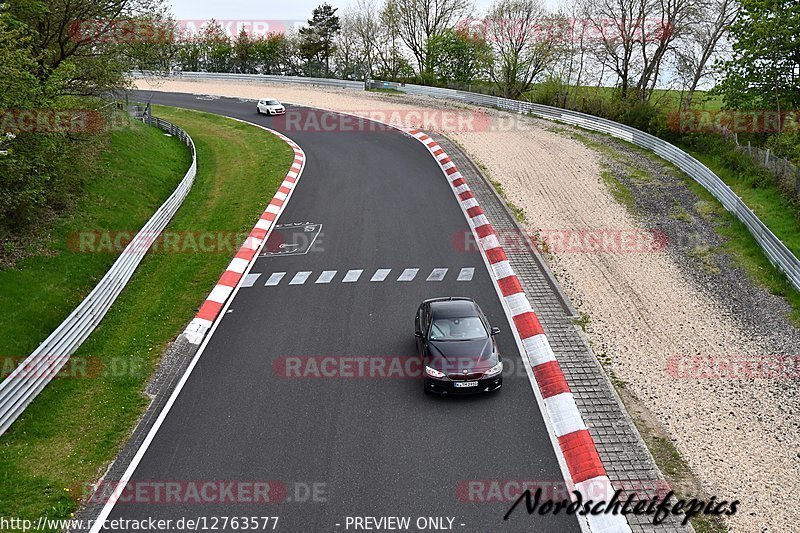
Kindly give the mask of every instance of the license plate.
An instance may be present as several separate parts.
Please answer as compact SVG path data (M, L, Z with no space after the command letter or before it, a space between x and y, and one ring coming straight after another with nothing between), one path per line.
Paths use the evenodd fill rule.
M454 382L455 389L456 388L477 387L478 385L478 381L467 381L465 382Z

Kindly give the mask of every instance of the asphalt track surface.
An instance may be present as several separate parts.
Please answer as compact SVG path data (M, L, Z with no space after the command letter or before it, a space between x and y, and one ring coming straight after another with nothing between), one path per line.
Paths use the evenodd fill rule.
M521 507L506 521L502 520L511 503L467 503L458 497L457 488L467 480L518 480L560 483L564 481L531 386L520 366L522 361L499 299L478 251L460 251L453 238L470 230L449 185L434 160L419 142L396 131L330 132L286 130L286 121L256 114L255 105L234 98L200 99L192 95L139 91L134 98L238 118L282 131L304 148L308 163L278 224L313 222L323 226L316 247L304 255L259 257L250 272L263 274L252 287L240 289L130 480L134 483L166 481L268 481L288 498L280 503L183 503L117 502L108 519L125 519L240 516L279 516L276 532L346 532L346 516L409 516L413 526L418 517L452 517L454 531L481 533L515 531L580 531L576 518L563 515L528 515ZM497 393L465 398L439 398L425 395L419 379L375 378L288 378L277 375L273 363L284 356L408 356L414 354L413 318L420 300L440 296L468 296L477 299L493 325L500 326L499 349L514 371L505 375L504 388ZM350 269L365 269L357 283L312 283L323 270L338 270L337 281ZM394 282L404 268L420 268L412 282ZM297 271L313 271L305 285L288 285ZM286 278L277 286L263 286L271 272L286 272ZM393 269L385 283L368 281L378 268ZM442 282L424 281L433 268L449 269ZM476 268L471 282L456 281L456 274L464 267ZM317 483L317 497L309 497L307 488Z

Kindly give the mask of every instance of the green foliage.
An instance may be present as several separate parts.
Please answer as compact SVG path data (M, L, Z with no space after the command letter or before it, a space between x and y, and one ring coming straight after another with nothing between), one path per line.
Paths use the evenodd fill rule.
M800 33L800 1L742 0L741 16L731 25L730 36L732 43L732 58L721 65L724 75L722 82L715 88L715 92L723 95L725 103L731 109L765 109L796 110L800 104L800 45L797 40Z
M664 130L665 119L656 106L649 102L644 102L634 96L623 99L617 94L598 92L589 93L580 91L568 85L558 78L550 77L542 83L536 86L529 94L530 100L536 103L569 109L605 118L626 124L633 127L656 134Z
M143 390L165 348L185 326L226 267L239 242L232 242L233 251L222 250L218 253L204 249L179 253L162 248L147 255L99 327L72 357L89 369L86 377L54 379L3 437L0 458L0 516L67 518L79 506L85 485L96 480L128 437L149 402ZM173 137L166 137L158 129L141 126L112 134L111 149L103 154L104 167L113 172L112 179L99 179L89 184L85 202L73 218L62 222L50 242L57 253L44 253L12 271L0 272L0 312L5 334L0 340L0 353L24 356L47 335L88 291L116 257L112 254L78 252L67 247L67 238L72 232L100 229L131 231L139 228L173 190L190 163L188 149ZM198 171L194 186L166 230L173 232L207 232L245 236L281 183L292 160L292 150L277 137L261 129L215 115L160 108L153 113L180 125L194 138L198 153ZM131 155L132 145L143 149ZM131 199L130 190L142 191Z
M786 132L770 136L767 140L765 144L775 155L788 159L796 165L800 166L800 133L795 132Z
M83 131L56 126L54 118L78 115L102 105L97 97L126 86L125 73L136 66L163 64L165 60L135 32L167 21L158 0L76 0L68 2L41 2L37 0L12 0L0 4L0 155L0 240L5 248L14 249L14 243L43 219L58 216L69 210L80 196L83 183L80 178L96 159L97 150L108 142L108 131L102 128ZM32 123L22 123L20 111L28 112L33 119Z
M284 34L271 33L266 36L253 40L253 46L255 69L262 74L279 75L302 75L298 46L296 40L288 37Z
M300 29L301 42L299 47L301 56L306 60L309 74L313 76L315 72L319 72L320 68L324 66L324 75L328 76L330 72L330 59L336 49L334 39L341 29L340 19L336 14L337 9L326 3L324 3L313 10L312 17L308 22L308 26Z
M233 51L233 46L230 39L222 26L217 21L212 19L209 23L204 26L199 41L201 63L207 71L214 72L230 72L233 61L232 53Z
M492 51L485 39L480 34L472 34L464 30L446 29L445 31L433 36L428 40L426 57L432 61L432 70L436 78L441 82L454 82L467 83L484 74L491 63Z

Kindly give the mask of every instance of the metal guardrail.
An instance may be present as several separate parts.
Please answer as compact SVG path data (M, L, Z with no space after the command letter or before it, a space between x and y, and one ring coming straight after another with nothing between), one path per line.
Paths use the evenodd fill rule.
M208 72L191 72L175 71L170 77L188 80L217 80L229 82L234 81L240 82L255 83L271 82L272 83L286 83L339 88L354 89L364 90L365 86L364 82L360 81L342 80L330 78L318 78L295 76L267 75L259 74L220 73ZM140 76L159 76L146 71L136 72L130 74L135 77Z
M0 436L4 433L48 383L53 379L68 360L98 325L123 289L154 241L166 226L178 209L191 188L195 178L197 165L194 143L188 134L173 124L156 117L142 116L140 107L136 117L177 137L189 147L192 155L192 164L175 190L153 215L126 247L109 270L89 294L75 309L0 385Z
M570 110L465 91L376 80L368 80L364 82L303 77L196 72L182 72L175 75L185 79L287 83L337 87L354 89L381 88L393 89L410 94L450 100L523 114L528 114L546 119L569 124L610 135L649 150L675 165L705 188L746 226L773 265L784 273L795 288L800 292L800 261L769 229L742 200L713 172L693 157L670 143L637 129L606 119Z
M637 129L606 119L574 111L526 102L450 89L386 82L377 82L388 88L392 88L410 94L458 101L470 104L496 108L517 113L529 114L542 118L569 124L610 135L651 151L675 165L705 188L745 225L754 237L772 264L784 273L795 288L800 291L800 261L769 229L745 203L713 172L693 157L670 143Z

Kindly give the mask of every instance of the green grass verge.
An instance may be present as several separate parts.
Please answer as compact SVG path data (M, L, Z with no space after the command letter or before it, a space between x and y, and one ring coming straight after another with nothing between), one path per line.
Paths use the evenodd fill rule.
M18 263L14 268L0 271L0 305L4 334L0 339L0 356L25 356L35 349L60 322L69 314L114 262L115 256L111 254L75 253L70 245L76 243L75 234L86 231L127 231L141 227L174 190L192 160L185 146L176 138L163 135L161 131L130 120L130 127L112 132L95 174L86 180L85 190L74 212L55 223L41 252Z
M577 86L561 86L560 90L569 94L570 100L574 102L583 99L602 99L610 102L620 97L620 91L617 87ZM683 91L671 89L656 89L651 93L650 102L666 113L680 109L681 101L685 95ZM712 95L705 91L696 91L693 98L693 109L700 109L713 111L721 109L723 104L722 97L718 95ZM535 99L541 93L553 89L546 83L534 85L530 91L521 99L526 100ZM634 88L631 93L636 93Z
M368 92L374 92L391 94L400 95L405 94L404 92L393 88L370 88L365 90Z
M724 143L710 142L706 146L696 144L703 139L697 136L693 144L672 140L672 142L704 164L726 183L760 219L796 256L800 257L800 212L797 205L784 194L765 171L750 161L742 154L735 153L732 147ZM773 294L783 297L793 308L788 318L800 328L800 293L793 287L784 274L772 265L746 226L724 208L712 194L674 165L651 152L626 141L614 139L630 148L648 156L668 168L690 188L699 199L697 209L700 214L713 223L715 230L725 241L720 251L727 252L739 267L743 268L755 282ZM608 157L624 162L625 156L618 151L581 133L561 128L551 131L569 136ZM621 183L604 170L601 176L617 200L628 208L633 209L632 195ZM712 273L718 269L714 257L718 250L698 249L693 254L702 261L703 268ZM680 218L681 214L676 212L674 218Z
M148 402L142 391L165 348L191 318L231 258L232 253L178 253L162 251L148 255L97 330L72 358L90 361L89 367L105 369L94 377L55 379L4 436L0 437L0 516L36 519L43 514L55 518L67 516L77 508L78 488L98 477L130 433ZM284 177L292 161L292 150L282 141L266 131L222 117L190 111L156 107L154 113L183 127L194 139L198 154L198 176L191 191L167 230L248 233ZM136 186L127 185L84 212L96 211L96 217L83 219L74 229L95 229L106 219L110 227L136 228L137 224L128 215L130 193L149 196L144 182ZM9 316L8 322L30 337L26 339L4 340L6 349L18 353L23 347L36 345L46 327L26 329L18 322L39 322L39 315L33 306ZM77 258L73 264L64 251L61 255L63 277L83 277L83 286L72 290L84 295L99 270L88 275L82 261L104 261L100 258ZM140 142L131 144L124 133L108 157L110 165L125 165L131 146L144 151L146 138L161 134L142 130ZM53 280L30 274L23 294L32 296L49 290ZM170 165L153 156L152 150L131 168L150 175L156 168ZM175 154L173 173L180 167L180 176L171 176L163 192L171 191L188 166L186 156ZM63 314L76 302L61 305ZM107 372L114 364L122 372ZM140 213L146 219L148 210L142 206Z
M732 257L737 265L744 269L756 283L776 295L783 297L792 308L789 319L800 328L800 293L793 287L784 274L772 265L746 226L730 213L701 185L673 167L676 172L699 199L697 210L714 224L715 231L725 239L722 249ZM762 182L757 188L744 176L723 163L718 156L704 154L691 150L691 154L718 175L726 184L730 186L767 226L796 256L800 256L800 224L797 207L781 194L777 186Z

